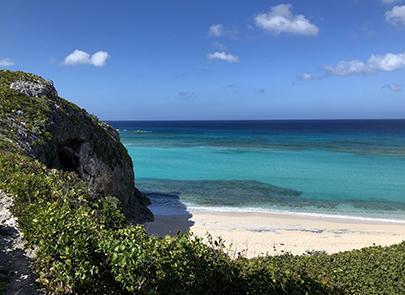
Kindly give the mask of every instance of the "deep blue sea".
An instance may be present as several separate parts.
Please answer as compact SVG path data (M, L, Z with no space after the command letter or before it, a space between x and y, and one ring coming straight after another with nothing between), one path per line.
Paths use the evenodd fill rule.
M362 218L381 218L393 220L405 220L405 120L324 120L306 121L116 121L109 123L120 132L121 139L134 162L137 186L151 198L153 211L157 214L180 214L185 206L195 209L225 211L280 211L295 214L313 214L317 215L332 214L343 218L347 216Z

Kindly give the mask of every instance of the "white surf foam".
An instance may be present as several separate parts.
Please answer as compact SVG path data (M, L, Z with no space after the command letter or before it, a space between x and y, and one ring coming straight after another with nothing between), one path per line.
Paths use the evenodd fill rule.
M263 213L285 215L289 215L306 217L321 218L335 219L350 220L372 222L394 223L399 224L405 224L405 219L396 219L375 217L348 215L328 213L301 212L289 211L286 210L268 209L248 207L243 208L239 207L208 207L191 205L187 205L187 209L191 211L209 212L240 213Z

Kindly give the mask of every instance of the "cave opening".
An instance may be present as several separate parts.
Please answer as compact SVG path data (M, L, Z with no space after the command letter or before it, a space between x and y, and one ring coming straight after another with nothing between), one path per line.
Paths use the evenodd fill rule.
M59 168L65 171L79 173L80 157L79 157L81 145L82 145L82 140L72 139L58 145L58 151L57 149L58 156Z

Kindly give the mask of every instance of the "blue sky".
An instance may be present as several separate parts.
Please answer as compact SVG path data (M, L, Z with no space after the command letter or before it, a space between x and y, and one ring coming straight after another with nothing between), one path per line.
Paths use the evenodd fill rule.
M34 72L54 81L60 94L103 119L163 120L168 119L302 119L325 118L405 118L405 1L386 0L282 1L258 0L193 1L179 0L121 1L55 1L7 0L0 3L0 68Z

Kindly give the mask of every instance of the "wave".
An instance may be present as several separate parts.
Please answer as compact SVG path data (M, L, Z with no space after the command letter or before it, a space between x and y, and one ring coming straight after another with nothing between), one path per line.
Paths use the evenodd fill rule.
M144 130L138 129L140 130L131 130L130 133L141 134L151 133L153 132L148 130Z
M152 133L152 131L148 130L136 129L138 130L124 129L115 129L119 132L121 131L132 134L145 134ZM125 141L124 142L125 144Z

